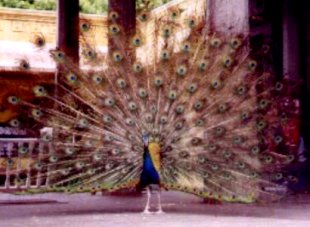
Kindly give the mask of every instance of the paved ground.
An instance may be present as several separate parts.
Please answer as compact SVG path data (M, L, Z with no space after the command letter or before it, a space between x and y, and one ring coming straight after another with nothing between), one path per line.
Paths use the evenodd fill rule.
M233 204L217 205L205 204L198 198L180 193L170 192L165 192L163 195L163 208L166 214L156 214L148 215L140 214L144 206L145 198L140 196L124 197L92 195L84 194L70 195L58 194L50 194L18 197L6 194L0 194L0 227L34 227L39 226L50 227L96 227L107 226L146 227L150 226L158 227L163 226L170 227L191 227L202 226L206 227L215 226L243 226L247 227L257 226L294 227L301 226L310 227L310 196L305 196L287 199L287 201L269 205L253 205Z

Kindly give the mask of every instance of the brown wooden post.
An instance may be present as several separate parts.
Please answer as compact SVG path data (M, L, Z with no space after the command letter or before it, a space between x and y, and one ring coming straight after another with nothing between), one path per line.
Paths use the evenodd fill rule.
M114 20L109 17L109 24L110 26L113 22L114 23L118 24L121 28L121 33L122 31L121 37L122 45L128 46L126 45L129 44L130 38L131 36L135 34L136 20L136 15L135 0L109 0L109 15L111 15L111 12L116 12L118 15L118 19ZM109 51L120 48L121 47L112 40L114 39L109 38Z
M58 0L57 11L57 48L65 52L68 57L75 63L78 64L79 60L79 0Z

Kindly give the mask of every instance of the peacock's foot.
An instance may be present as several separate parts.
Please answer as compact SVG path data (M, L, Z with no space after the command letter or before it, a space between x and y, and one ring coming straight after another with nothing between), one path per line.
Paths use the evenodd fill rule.
M158 214L165 214L165 212L161 209L159 210L153 213Z
M148 214L146 215L153 214L153 212L152 212L148 209L146 209L141 213L144 214Z

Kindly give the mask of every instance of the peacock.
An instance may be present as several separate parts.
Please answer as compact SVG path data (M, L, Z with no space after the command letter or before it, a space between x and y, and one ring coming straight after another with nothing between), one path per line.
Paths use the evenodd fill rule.
M43 133L40 138L43 148L39 151L26 146L19 147L15 154L19 157L27 157L29 161L30 181L37 181L37 187L20 187L13 192L28 193L62 192L71 193L147 189L148 199L145 212L149 212L150 185L156 185L161 189L181 191L216 201L250 203L275 201L284 197L289 192L288 185L298 179L288 171L296 161L296 148L290 145L291 138L286 132L296 109L292 92L294 86L287 78L279 79L270 62L269 49L266 45L254 50L250 48L249 33L214 32L206 15L178 7L168 7L163 15L157 16L146 7L138 12L136 30L128 42L123 42L125 34L118 21L120 11L109 12L108 36L112 44L107 55L97 48L96 44L83 37L92 37L92 25L86 21L80 25L82 49L81 56L84 68L76 65L65 52L59 49L51 50L50 55L58 66L59 72L58 81L51 87L33 83L34 100L27 101L14 94L7 97L7 102L19 109L21 115L52 129ZM34 45L39 49L45 46L44 36L35 38ZM15 118L11 123L16 127L21 127L22 122ZM7 165L14 166L14 161L8 157ZM31 70L31 65L27 63L27 70ZM15 171L12 166L11 173Z

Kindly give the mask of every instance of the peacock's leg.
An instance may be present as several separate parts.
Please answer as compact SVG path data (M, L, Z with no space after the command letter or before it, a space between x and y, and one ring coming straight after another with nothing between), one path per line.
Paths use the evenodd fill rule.
M159 186L157 193L158 203L156 214L160 214L164 213L162 209L161 200L161 190Z
M143 213L148 214L152 213L150 211L150 200L151 194L150 187L148 186L146 187L147 193L147 201L145 206L144 211Z

